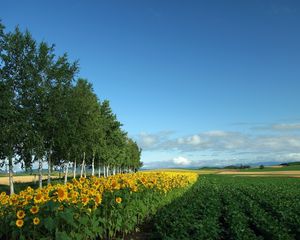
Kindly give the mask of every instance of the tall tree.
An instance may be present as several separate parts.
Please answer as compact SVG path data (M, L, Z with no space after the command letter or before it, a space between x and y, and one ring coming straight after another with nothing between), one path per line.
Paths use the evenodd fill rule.
M39 185L42 186L42 171L43 161L47 158L48 166L48 183L50 183L51 166L65 166L65 182L67 179L69 164L73 161L74 173L75 178L77 161L82 160L82 168L81 175L86 175L86 165L91 166L93 176L95 172L95 166L98 165L100 177L100 167L103 166L103 171L106 176L113 172L114 174L120 172L126 167L136 170L141 165L140 158L140 150L121 128L122 124L118 121L107 100L100 103L91 85L87 80L79 79L74 83L75 76L78 71L78 63L69 61L66 54L56 57L53 47L44 42L37 44L28 31L22 32L17 28L12 32L4 33L4 27L0 22L0 153L0 159L4 162L9 161L9 174L11 195L14 191L13 186L13 168L14 162L20 163L26 170L32 168L34 160L38 162L39 168Z
M3 149L4 153L3 156L9 160L9 167L10 191L12 195L14 191L13 186L13 158L17 157L17 153L24 145L28 138L34 136L31 131L33 122L31 117L33 114L30 104L33 100L29 93L32 91L32 83L34 72L35 42L27 30L23 35L17 26L14 32L7 33L2 35L3 39L1 49L1 55L0 57L2 62L1 73L1 84L4 88L5 91L2 111L6 116L2 120L2 128L4 128L3 139L4 144Z
M96 151L97 151L96 140L101 134L99 126L99 113L100 111L99 102L96 96L93 91L92 86L87 80L79 78L74 88L73 95L74 103L73 101L74 110L75 114L73 120L76 126L76 144L80 152L82 157L81 172L81 176L85 175L87 161L91 160L90 164L95 159Z
M70 63L66 54L55 59L54 50L53 46L49 47L46 43L41 43L39 49L40 56L39 60L40 68L39 72L43 82L44 92L42 103L41 114L42 123L41 126L41 131L44 138L44 143L46 151L46 155L48 164L48 183L50 183L50 179L52 164L51 159L54 148L66 148L68 140L67 131L69 119L68 106L69 108L68 102L71 95L72 82L78 70L78 63L76 62ZM61 157L66 159L66 155ZM62 151L56 151L58 152L65 153Z

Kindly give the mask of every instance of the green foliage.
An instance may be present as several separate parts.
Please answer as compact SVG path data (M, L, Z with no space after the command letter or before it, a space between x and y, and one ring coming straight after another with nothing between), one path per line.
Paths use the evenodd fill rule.
M264 169L264 165L260 165L259 167L260 169Z
M18 27L12 32L4 33L4 27L0 22L0 151L0 160L10 159L9 163L12 169L12 159L22 165L26 170L31 168L34 161L39 161L41 169L41 161L47 158L49 168L78 160L85 156L86 164L94 166L95 159L98 165L108 165L121 168L129 167L133 170L141 167L140 158L140 150L121 128L122 124L118 121L107 100L100 102L93 89L91 83L81 78L75 79L76 75L79 71L78 62L70 62L67 55L56 56L54 45L51 46L44 42L38 43L32 37L29 31L22 32Z
M298 179L282 178L256 178L224 176L217 176L213 175L200 177L191 189L184 195L163 208L158 212L154 219L156 231L156 235L161 239L270 239L299 239L300 233L300 204L299 191L300 183Z

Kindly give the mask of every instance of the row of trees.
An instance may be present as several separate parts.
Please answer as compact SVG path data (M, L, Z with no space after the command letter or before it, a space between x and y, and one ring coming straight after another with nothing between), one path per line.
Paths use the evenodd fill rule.
M69 167L73 167L74 178L80 164L81 170L80 175L86 175L86 166L90 166L93 176L98 169L99 176L101 171L106 176L112 173L127 171L135 171L141 166L140 157L141 151L137 145L121 128L121 124L113 113L107 100L100 102L93 90L92 86L86 79L75 79L79 69L78 62L70 62L66 54L56 57L54 45L50 46L46 42L37 43L28 31L22 33L18 27L13 31L6 33L0 21L0 159L9 163L10 190L13 194L13 166L17 163L27 170L32 168L34 162L38 162L39 168L39 177L40 187L42 183L42 170L44 161L48 163L48 182L50 183L51 170L55 166L64 166L66 177Z

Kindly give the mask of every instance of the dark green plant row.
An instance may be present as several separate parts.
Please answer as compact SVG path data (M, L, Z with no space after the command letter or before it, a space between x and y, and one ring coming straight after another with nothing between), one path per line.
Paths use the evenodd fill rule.
M212 175L210 176L201 176L191 189L182 196L160 210L156 215L154 220L155 236L161 239L219 239L245 240L266 239L279 240L300 239L300 179L290 178L237 177L229 176L220 176Z

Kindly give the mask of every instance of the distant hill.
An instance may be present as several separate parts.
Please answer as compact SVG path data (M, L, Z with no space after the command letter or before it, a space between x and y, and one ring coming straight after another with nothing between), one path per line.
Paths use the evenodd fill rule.
M287 163L282 163L279 165L284 166L295 166L300 165L300 162L289 162Z

